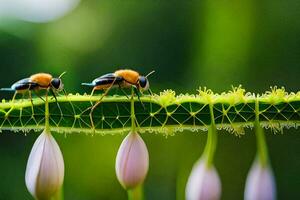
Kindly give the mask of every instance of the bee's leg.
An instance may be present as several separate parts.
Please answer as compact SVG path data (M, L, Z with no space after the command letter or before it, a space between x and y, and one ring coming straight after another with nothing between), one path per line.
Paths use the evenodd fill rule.
M101 102L104 97L105 96L106 96L109 91L111 87L109 88L105 91L97 102L91 107L90 108L91 110L89 115L91 124L93 131L94 132L95 132L95 128L93 120L93 113L95 109Z
M32 114L31 118L34 120L37 125L38 125L37 121L35 119L34 114L35 116L34 110L34 106L32 96L31 90L28 90L29 100L30 98L31 104L31 108Z
M57 99L55 93L51 87L50 90L50 91L56 102L57 102Z
M146 109L142 101L141 101L138 89L135 87L134 86L134 91L138 98L138 99L142 106L145 111Z
M62 90L66 98L69 102L72 108L73 114L76 115L75 109L71 101L69 101L68 96L68 95L65 89Z
M30 102L31 100L32 113L33 115L34 113L33 108L34 106L32 96L32 94L30 90L28 91Z
M95 87L94 87L90 95L92 97L95 91Z
M96 89L95 90L95 86L92 90L91 94L90 95L90 103L92 107L93 105L92 98Z
M82 114L88 110L90 110L93 106L92 97L96 89L94 88L96 87L94 87L89 97L90 97L90 103L92 105L80 113Z
M16 91L14 94L11 102L14 103L16 96L18 92Z
M30 82L28 89L28 97L30 100L31 101L32 115L34 115L34 106L32 96L32 91L34 91L34 88L31 84Z
M20 109L19 119L22 127L25 125L23 125L22 116L23 112L23 108ZM22 104L25 97L25 93L23 91L22 96L21 102Z
M128 99L131 99L129 97L123 89L120 84L118 84L119 88Z
M93 120L93 113L96 107L100 104L102 100L108 93L113 86L116 80L116 77L113 82L111 84L102 95L98 101L91 107L91 110L89 115L93 132L95 132L95 128Z
M45 99L40 96L35 90L33 90L34 94L38 97L44 102L45 102Z
M66 90L64 89L62 90L66 98L68 96Z
M31 104L32 118L34 115L34 106L32 98L32 94L30 90L29 89L28 94Z
M60 111L60 112L62 116L62 111L60 106L57 100L56 94L55 93L51 87L50 90L50 91L55 100L58 107Z
M13 104L10 109L5 113L5 117L7 118L10 113L14 108ZM18 92L16 90L12 98L11 103L14 104L15 99Z
M59 124L62 119L63 115L61 108L57 100L57 98L55 94L55 93L51 87L50 90L50 91L52 95L55 99L57 106L60 112L61 117L58 123Z
M153 93L151 89L149 87L148 92L150 96L153 96Z

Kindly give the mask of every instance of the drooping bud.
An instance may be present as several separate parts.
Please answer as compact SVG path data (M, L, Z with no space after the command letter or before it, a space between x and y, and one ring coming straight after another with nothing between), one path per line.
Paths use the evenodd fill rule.
M37 199L50 199L52 196L57 194L61 188L63 183L64 175L64 163L62 154L58 145L53 137L50 132L44 130L37 139L34 144L29 156L26 169L25 178L26 185L30 193Z
M268 166L262 166L260 162L257 160L255 160L251 168L247 177L245 189L244 198L246 200L275 200L276 198L276 186L274 177L271 168Z
M124 139L118 151L116 159L116 163L115 168L117 177L122 186L126 189L130 189L134 188L143 183L148 171L149 163L149 157L147 148L143 140L138 133L134 132L130 132Z
M186 199L189 200L216 200L220 199L221 193L221 184L220 179L216 170L214 166L207 166L207 164L206 159L200 159L200 160L196 162L193 168L187 183L186 188Z

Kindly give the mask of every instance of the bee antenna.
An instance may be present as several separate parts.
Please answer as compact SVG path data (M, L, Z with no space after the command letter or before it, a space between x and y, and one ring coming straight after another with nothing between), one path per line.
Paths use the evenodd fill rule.
M145 76L146 78L152 74L156 72L154 70L150 72Z
M68 73L65 71L61 73L58 78L61 78L64 74Z

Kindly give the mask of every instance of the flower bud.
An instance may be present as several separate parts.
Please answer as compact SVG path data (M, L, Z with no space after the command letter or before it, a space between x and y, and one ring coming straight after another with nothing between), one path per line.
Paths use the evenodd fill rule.
M30 193L37 199L49 199L59 191L63 183L64 173L64 163L62 154L58 145L53 137L50 132L44 130L37 139L34 144L29 156L26 169L25 178L26 185Z
M217 172L214 166L207 166L206 160L204 159L200 159L200 160L196 162L193 168L187 183L186 188L186 199L189 200L216 200L220 199L221 193L221 183Z
M276 199L276 186L273 174L271 168L268 166L262 166L260 162L257 160L255 160L249 172L246 182L244 197L245 200L272 200Z
M116 163L115 168L117 177L122 186L126 189L130 189L134 188L139 185L142 184L147 174L149 165L149 157L147 148L143 140L138 133L134 132L130 132L124 139L118 151L116 159Z

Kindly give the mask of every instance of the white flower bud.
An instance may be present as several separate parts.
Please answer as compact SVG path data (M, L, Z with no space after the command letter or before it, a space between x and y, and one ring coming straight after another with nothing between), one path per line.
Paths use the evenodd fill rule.
M196 162L193 168L187 183L186 188L186 199L189 200L216 200L220 199L221 193L221 183L217 172L214 166L212 166L208 167L205 159L200 159L200 160Z
M134 188L139 185L142 184L147 174L149 165L149 157L147 148L143 140L138 133L134 132L130 132L124 139L118 151L116 159L116 163L115 168L117 177L122 186L126 189L130 189Z
M58 145L53 137L50 132L46 132L46 130L44 130L37 139L34 144L28 159L25 176L26 185L30 193L37 199L49 199L59 191L63 183L64 173L64 163L62 154Z
M245 200L275 200L276 198L276 186L273 174L271 168L267 166L262 166L260 162L257 160L255 160L249 172L246 182L244 197Z

